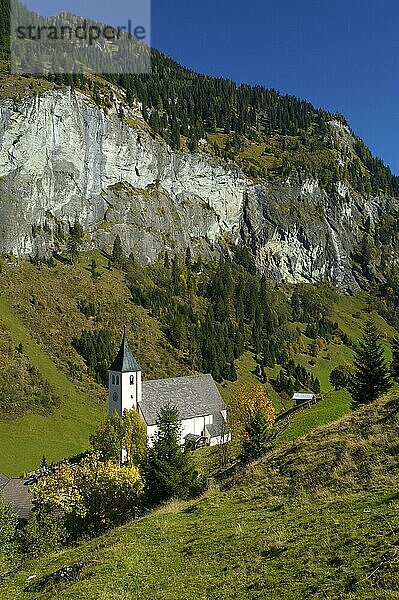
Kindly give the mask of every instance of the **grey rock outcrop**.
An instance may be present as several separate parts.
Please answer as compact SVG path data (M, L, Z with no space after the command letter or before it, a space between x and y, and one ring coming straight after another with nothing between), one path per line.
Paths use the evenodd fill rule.
M8 99L0 101L0 252L22 256L47 253L62 245L62 236L77 217L85 229L87 246L110 250L116 234L120 235L126 253L132 252L142 262L154 261L161 250L179 251L190 245L194 252L205 254L222 246L227 238L246 243L251 249L260 270L271 276L290 281L330 281L348 288L356 287L350 256L361 238L362 226L369 215L373 223L390 200L377 198L367 202L338 181L334 195L328 195L315 181L255 184L232 164L222 164L204 153L175 152L163 141L151 135L141 118L139 109L127 108L120 97L108 111L98 107L87 97L68 89L52 90L17 101Z
M164 142L153 139L135 114L123 113L114 109L106 113L83 96L66 90L48 92L16 103L10 100L2 101L0 107L0 253L11 252L17 255L27 255L55 246L54 232L56 224L73 223L76 215L89 234L93 246L110 247L116 234L120 234L127 252L135 251L141 259L154 260L161 248L177 249L189 245L204 251L206 245L216 244L225 234L238 238L244 195L249 181L236 169L227 170L199 154L173 152Z

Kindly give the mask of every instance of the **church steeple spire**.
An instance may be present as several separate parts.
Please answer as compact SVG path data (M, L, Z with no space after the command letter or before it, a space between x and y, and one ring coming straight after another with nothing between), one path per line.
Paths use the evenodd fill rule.
M141 368L137 361L133 355L130 349L126 331L126 325L124 325L124 331L121 345L117 355L115 359L109 368L110 371L129 372L134 372L141 371Z
M109 368L109 415L112 415L115 410L122 416L124 410L136 409L142 397L141 368L130 349L125 324L121 345L116 357Z

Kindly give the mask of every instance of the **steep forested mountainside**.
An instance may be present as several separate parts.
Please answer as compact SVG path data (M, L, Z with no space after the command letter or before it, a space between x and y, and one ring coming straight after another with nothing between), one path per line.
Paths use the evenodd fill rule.
M380 322L386 341L396 335L386 322L399 329L398 218L399 181L354 135L344 117L316 109L309 103L262 88L246 86L193 73L153 50L153 73L133 76L84 75L18 76L7 73L8 52L5 31L0 28L1 57L0 92L0 221L1 315L9 340L1 352L0 415L15 421L0 424L1 431L22 441L3 468L12 472L24 464L27 438L37 463L49 423L41 413L52 410L52 434L46 441L45 452L54 459L82 448L101 411L106 369L118 343L124 322L134 331L135 349L148 377L161 377L198 371L213 373L229 403L235 381L264 382L279 411L295 390L304 387L331 393L328 377L334 367L350 360L352 344L361 334L356 322L375 308L385 319ZM37 385L30 396L18 387L18 403L10 403L10 364L27 384L36 377ZM302 282L332 282L347 292L366 287L369 294L343 299L328 285L290 285ZM72 441L59 433L63 419L84 424ZM347 410L347 397L338 392L331 403L336 417Z
M186 69L156 51L152 51L152 73L145 75L98 76L90 75L55 75L45 78L2 75L0 83L0 252L26 256L47 255L63 248L68 230L77 215L87 233L85 246L109 249L118 233L126 254L133 253L140 262L153 262L162 250L177 254L189 246L195 254L208 255L232 244L244 244L250 249L261 272L278 279L290 281L331 281L349 290L373 282L379 285L396 263L399 178L370 153L361 140L354 135L344 117L317 110L309 103L261 87L237 86L232 82L200 75ZM5 44L2 58L7 59Z

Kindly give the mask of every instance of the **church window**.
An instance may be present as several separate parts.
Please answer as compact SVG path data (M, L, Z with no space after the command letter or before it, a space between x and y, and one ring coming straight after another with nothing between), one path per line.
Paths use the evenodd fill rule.
M134 385L134 375L130 375L130 384L133 385Z
M113 373L112 378L112 383L114 386L115 382L115 376Z
M116 375L116 385L119 385L119 375Z

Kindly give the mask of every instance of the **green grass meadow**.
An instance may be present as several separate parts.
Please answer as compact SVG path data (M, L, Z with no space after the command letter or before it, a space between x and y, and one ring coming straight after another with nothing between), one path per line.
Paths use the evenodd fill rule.
M6 297L0 295L0 317L12 336L16 345L22 342L25 352L29 357L31 362L51 384L61 399L62 407L49 416L30 413L18 419L7 421L0 421L0 471L10 476L17 476L38 466L44 453L48 462L56 461L87 449L89 434L95 429L105 412L105 407L94 402L82 392L78 390L65 374L58 369L54 363L42 350L29 334L21 320L16 314Z
M0 582L0 597L9 600L46 600L54 598L97 600L186 600L190 598L205 600L303 600L309 598L347 600L396 600L399 593L399 532L398 463L391 451L397 443L399 403L396 396L320 429L240 471L220 489L214 486L200 499L186 502L174 501L140 519L91 541L37 560L24 562L20 569ZM83 569L78 579L55 585L45 579L63 567L83 562Z

